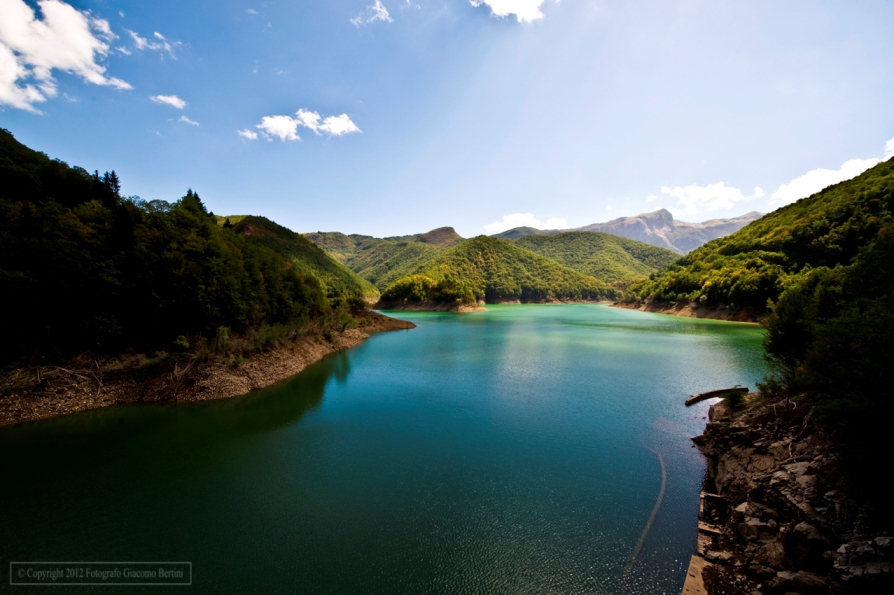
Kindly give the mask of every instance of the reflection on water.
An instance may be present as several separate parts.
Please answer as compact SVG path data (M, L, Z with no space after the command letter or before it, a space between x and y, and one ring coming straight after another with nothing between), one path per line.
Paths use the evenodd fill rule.
M378 335L354 350L324 360L288 381L244 397L211 403L119 407L0 430L7 488L0 490L0 550L3 560L190 560L194 567L194 590L323 593L657 593L679 591L694 543L699 487L705 466L688 439L700 431L707 404L682 408L685 396L719 386L752 385L762 372L759 330L750 326L687 320L596 306L499 306L471 315L404 313L420 326L414 330ZM661 492L662 474L657 452L666 464L664 497L629 571L625 572Z

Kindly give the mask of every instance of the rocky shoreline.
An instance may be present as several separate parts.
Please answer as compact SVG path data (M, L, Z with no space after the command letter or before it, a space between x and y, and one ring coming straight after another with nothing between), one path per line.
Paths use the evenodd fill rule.
M684 317L719 320L746 323L758 323L757 317L749 310L733 308L728 306L722 306L714 308L704 306L696 302L685 303L681 302L675 303L648 301L644 303L629 303L617 302L612 305L616 307L641 311L674 315Z
M789 399L772 401L750 392L740 409L734 409L726 400L712 406L704 434L693 439L708 461L708 475L701 506L697 552L693 557L683 590L684 595L783 593L818 594L894 593L894 548L891 536L877 527L872 511L850 496L845 471L833 449L830 437L813 422L808 405Z
M293 375L330 354L357 346L373 333L415 328L414 323L396 319L374 312L366 312L358 321L358 328L332 333L327 337L320 335L301 336L287 345L252 355L235 366L231 358L212 355L200 359L179 361L171 365L141 366L138 356L100 360L83 357L56 365L21 367L9 370L2 382L0 401L0 427L126 403L181 402L204 401L233 397L268 386Z

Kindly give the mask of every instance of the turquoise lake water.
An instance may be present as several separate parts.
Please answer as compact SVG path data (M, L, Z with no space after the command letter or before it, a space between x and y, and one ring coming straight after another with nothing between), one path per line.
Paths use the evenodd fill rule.
M738 384L753 387L765 372L757 326L677 318L595 305L503 305L478 314L391 313L415 322L419 328L376 335L359 347L328 358L287 381L244 397L201 404L124 406L0 429L5 481L0 492L0 568L8 576L10 560L184 560L193 562L193 586L183 588L196 593L468 594L679 593L695 543L699 492L706 466L689 439L702 431L708 403L685 409L683 402L690 394ZM661 456L666 472L666 490L651 528L632 559L662 486ZM162 591L128 586L126 593Z

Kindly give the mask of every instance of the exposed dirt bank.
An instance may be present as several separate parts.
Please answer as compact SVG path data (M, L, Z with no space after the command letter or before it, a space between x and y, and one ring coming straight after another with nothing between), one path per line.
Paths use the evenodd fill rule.
M614 307L686 317L721 320L748 323L757 323L757 317L751 312L747 310L728 307L709 308L695 302L683 303L649 302L642 304L636 304L615 302Z
M894 554L891 537L873 524L871 511L849 496L844 470L833 450L830 439L811 419L808 406L791 400L764 401L758 393L750 393L741 411L733 411L725 400L711 407L705 434L693 439L708 460L707 492L703 493L697 552L693 558L684 593L729 594L781 593L822 594L894 593Z
M487 311L483 304L480 303L476 305L435 302L384 302L380 301L374 307L381 310L427 311L442 312L472 312Z
M100 360L83 357L56 365L12 368L3 379L0 400L0 426L36 420L124 403L202 401L232 397L268 386L295 374L329 354L354 347L376 332L415 328L414 324L368 311L358 319L359 328L331 334L328 340L321 336L301 336L287 345L252 355L236 365L232 356L209 355L201 359L185 360L170 364L141 365L139 355Z
M476 305L461 305L432 302L380 302L375 305L375 309L389 310L428 311L451 312L475 312L486 311L486 305L491 304L523 304L528 305L532 304L541 305L580 304L584 304L603 303L610 304L610 301L564 301L554 300L535 302L522 302L519 300L498 300L491 302L480 302Z

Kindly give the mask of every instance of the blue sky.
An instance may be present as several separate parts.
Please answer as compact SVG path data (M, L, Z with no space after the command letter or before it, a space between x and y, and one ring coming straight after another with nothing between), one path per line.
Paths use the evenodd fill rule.
M574 227L664 207L683 220L696 221L772 209L859 172L894 153L894 3L889 1L525 0L386 0L145 2L0 0L0 124L29 146L90 170L117 170L125 194L173 201L193 187L216 214L262 214L298 231L335 230L381 236L412 233L450 224L466 237L518 225Z

